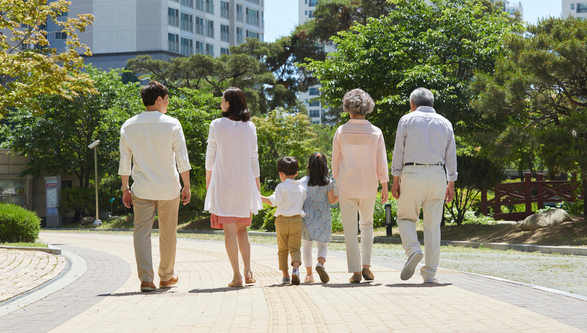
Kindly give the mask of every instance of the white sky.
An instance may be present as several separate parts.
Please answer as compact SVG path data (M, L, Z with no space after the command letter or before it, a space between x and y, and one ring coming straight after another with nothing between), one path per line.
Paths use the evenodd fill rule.
M272 42L276 39L282 36L289 35L298 23L298 0L265 0L265 10L264 14L265 22L265 33L264 40L267 42ZM544 18L550 16L560 17L562 12L562 0L518 0L516 1L510 0L510 4L516 4L521 1L524 12L523 19L529 23L536 24L539 18Z

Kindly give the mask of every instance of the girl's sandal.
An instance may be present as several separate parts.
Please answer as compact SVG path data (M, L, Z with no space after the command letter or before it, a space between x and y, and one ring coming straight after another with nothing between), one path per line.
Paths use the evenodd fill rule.
M243 283L242 280L234 278L228 285L228 287L234 288L238 288L243 287Z
M245 283L248 284L254 284L256 281L253 276L253 272L250 270L246 273L245 274Z

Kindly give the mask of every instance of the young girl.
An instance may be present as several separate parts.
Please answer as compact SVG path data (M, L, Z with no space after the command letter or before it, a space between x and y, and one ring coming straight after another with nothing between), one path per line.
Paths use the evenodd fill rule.
M312 251L313 241L316 241L318 249L318 262L316 269L322 282L327 284L329 277L325 270L324 265L327 253L327 245L331 240L331 219L330 204L334 204L338 201L338 197L334 191L335 186L328 177L328 163L325 155L321 153L315 153L310 156L307 168L309 175L301 179L302 186L306 189L307 195L303 209L306 214L303 218L302 238L303 246L303 261L306 265L306 273L305 283L315 282L312 271Z

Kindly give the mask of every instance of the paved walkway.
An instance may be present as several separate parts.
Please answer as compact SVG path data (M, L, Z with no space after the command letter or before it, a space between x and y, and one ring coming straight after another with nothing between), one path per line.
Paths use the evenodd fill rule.
M328 284L315 283L281 287L275 246L252 245L253 268L257 281L255 285L236 290L226 287L232 274L222 242L178 239L177 266L180 278L179 285L168 291L139 292L131 235L121 235L42 232L41 239L61 248L70 265L59 278L26 296L0 303L0 327L2 332L272 332L581 332L587 327L587 301L500 280L443 270L438 273L439 285L423 285L418 275L407 281L401 281L398 276L404 261L379 257L373 261L374 283L349 284L344 253L331 250L326 267L332 279ZM46 295L34 301L35 293ZM155 240L153 254L159 253Z

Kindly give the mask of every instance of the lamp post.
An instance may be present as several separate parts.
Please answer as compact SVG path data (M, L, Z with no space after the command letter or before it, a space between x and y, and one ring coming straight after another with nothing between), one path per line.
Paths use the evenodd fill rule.
M96 208L96 218L93 224L96 228L97 227L103 224L99 218L99 213L98 186L98 171L97 166L98 168L97 161L97 146L99 145L100 141L101 140L96 140L87 147L94 150L95 168L95 186Z

